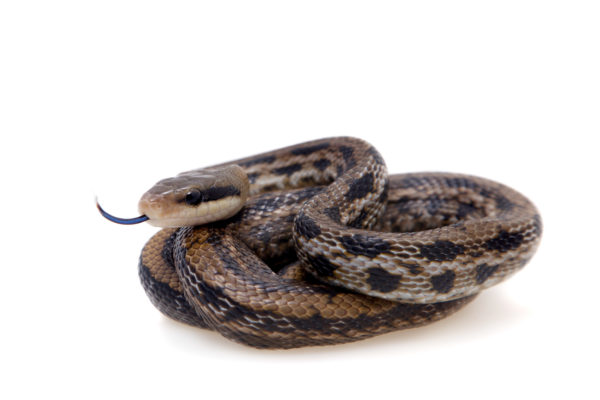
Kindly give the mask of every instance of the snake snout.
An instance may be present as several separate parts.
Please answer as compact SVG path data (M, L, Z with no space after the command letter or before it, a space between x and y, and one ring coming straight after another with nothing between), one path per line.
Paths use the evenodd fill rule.
M138 209L141 214L148 216L150 220L163 218L165 213L164 200L163 196L147 192L140 198L138 205Z

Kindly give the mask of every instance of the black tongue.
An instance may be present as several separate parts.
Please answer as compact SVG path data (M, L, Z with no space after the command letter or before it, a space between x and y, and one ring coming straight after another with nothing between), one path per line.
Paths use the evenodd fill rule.
M97 207L102 216L111 221L118 224L129 225L141 223L146 221L149 219L146 215L142 215L138 217L134 218L127 219L116 217L108 213L100 206L98 202L95 203Z

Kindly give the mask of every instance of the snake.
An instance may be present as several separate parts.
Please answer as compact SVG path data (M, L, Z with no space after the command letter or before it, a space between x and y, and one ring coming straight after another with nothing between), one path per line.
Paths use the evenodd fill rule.
M204 168L188 171L158 182L139 199L140 217L129 219L115 217L96 205L104 217L120 224L145 222L161 228L143 247L138 266L141 283L152 304L166 316L186 324L215 331L235 342L261 349L282 349L347 343L398 330L423 326L451 315L473 300L483 290L501 282L525 266L534 254L542 236L542 221L536 206L521 193L498 182L471 175L443 172L408 173L388 175L384 158L370 143L354 137L335 137L311 141Z

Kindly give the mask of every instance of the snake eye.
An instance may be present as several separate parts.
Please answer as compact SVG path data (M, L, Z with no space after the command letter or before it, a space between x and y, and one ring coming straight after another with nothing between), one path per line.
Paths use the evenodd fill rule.
M201 191L197 189L192 189L186 194L185 199L186 204L193 206L197 205L203 201L203 195Z

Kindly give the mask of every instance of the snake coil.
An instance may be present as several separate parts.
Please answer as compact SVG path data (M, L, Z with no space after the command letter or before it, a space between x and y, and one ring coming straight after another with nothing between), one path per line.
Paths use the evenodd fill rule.
M536 207L520 193L501 184L479 177L448 173L420 173L388 175L383 158L375 148L360 139L341 137L304 143L188 173L160 182L143 197L140 206L145 215L138 219L124 220L103 213L117 222L148 220L164 228L154 235L143 248L139 264L140 281L153 304L166 315L183 323L214 330L234 341L259 348L289 348L350 342L397 330L424 325L450 315L473 299L479 291L499 283L523 267L531 259L541 239L542 223ZM178 214L161 223L161 214L176 208L186 212L218 214L222 220L207 222L204 216L186 225Z

